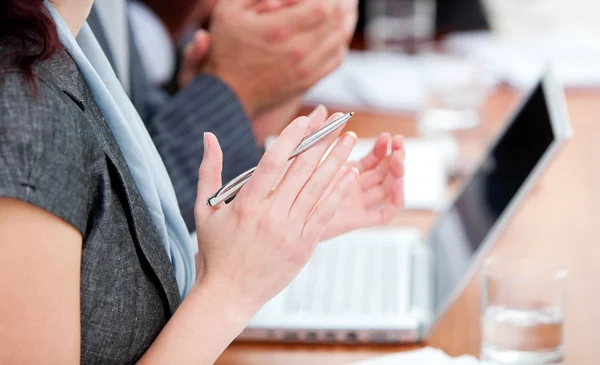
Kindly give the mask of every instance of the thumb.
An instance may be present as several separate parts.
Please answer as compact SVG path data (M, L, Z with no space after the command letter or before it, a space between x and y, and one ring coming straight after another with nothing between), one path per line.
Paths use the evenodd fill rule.
M206 56L210 45L210 34L205 30L201 29L196 32L192 40L186 46L183 53L183 60L182 68L193 69L197 68L201 63Z
M211 38L209 32L203 29L199 29L195 34L194 38L191 43L192 48L190 57L193 62L194 60L196 64L200 64L204 59L207 55L210 45Z
M222 183L221 177L223 157L219 143L215 135L207 131L204 135L204 154L202 162L199 169L199 180L198 185L196 207L195 212L197 221L202 221L208 218L220 206L214 207L207 206L207 199L211 196L221 187Z
M261 0L257 2L252 6L252 10L253 10L258 13L264 13L274 11L284 6L284 3L280 0Z
M205 30L200 29L196 32L192 40L185 48L183 54L180 72L178 76L178 80L181 87L186 85L196 77L201 67L202 63L207 55L209 50L211 38L209 33Z

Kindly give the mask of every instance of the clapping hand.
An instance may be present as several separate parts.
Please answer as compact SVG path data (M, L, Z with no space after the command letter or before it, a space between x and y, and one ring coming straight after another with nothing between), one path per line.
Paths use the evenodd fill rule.
M404 206L404 150L403 137L399 135L392 136L388 133L383 133L377 139L370 153L359 161L346 163L346 167L356 169L360 174L358 179L352 182L348 188L348 195L344 200L324 233L323 239L328 239L353 230L387 224ZM322 119L327 114L327 110L321 106L311 114L311 118Z

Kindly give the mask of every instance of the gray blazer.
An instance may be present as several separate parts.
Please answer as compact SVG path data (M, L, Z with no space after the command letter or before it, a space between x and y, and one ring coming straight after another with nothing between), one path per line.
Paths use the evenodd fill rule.
M0 197L10 197L29 203L47 211L75 227L83 237L81 265L81 364L133 364L143 355L180 304L180 298L172 267L144 203L128 169L117 143L92 98L74 62L66 52L62 51L50 59L39 63L35 70L36 92L26 76L17 69L0 65ZM6 60L9 46L0 46L0 60Z
M198 170L203 154L203 132L212 132L218 137L223 153L223 182L228 181L257 164L260 156L250 123L237 97L227 85L217 78L209 75L201 75L184 88L171 97L161 90L149 86L146 74L133 38L130 31L129 38L130 49L131 97L134 105L140 114L168 170L177 195L181 212L190 231L195 230L194 221L194 206L197 192ZM88 23L114 67L113 59L108 41L94 6L88 19Z

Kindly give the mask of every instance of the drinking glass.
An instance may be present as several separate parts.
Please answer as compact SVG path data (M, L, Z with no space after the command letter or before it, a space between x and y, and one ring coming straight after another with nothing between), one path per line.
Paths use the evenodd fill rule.
M567 270L559 264L542 260L525 258L503 259L497 258L486 261L482 277L482 318L481 325L482 337L480 358L484 364L513 365L551 365L563 364L563 327L565 307Z
M435 0L368 0L366 6L366 41L369 49L381 51L398 51L409 54L416 54L425 47L429 47L434 34L435 20Z
M448 161L445 161L448 172L451 176L455 175L462 176L470 173L487 144L486 128L482 125L482 108L492 85L488 74L478 59L449 54L435 53L429 53L421 57L423 79L426 86L427 94L426 101L419 114L417 127L421 137L431 139L452 141L457 148L453 153L447 153Z

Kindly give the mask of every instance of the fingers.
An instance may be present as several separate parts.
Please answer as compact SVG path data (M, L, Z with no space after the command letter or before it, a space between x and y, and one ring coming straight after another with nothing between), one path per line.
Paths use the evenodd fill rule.
M302 78L302 82L301 84L304 89L309 89L314 86L314 85L339 67L345 58L347 52L347 48L338 46L339 43L337 41L329 45L334 47L329 47L331 51L325 54L322 61L317 61L316 58L311 61L306 62L311 66L305 66L305 69L310 70L314 71L308 74L307 74Z
M230 7L235 7L240 8L247 9L255 5L256 1L257 0L219 0L228 5L225 6Z
M307 70L306 74L301 75L303 88L308 88L312 86L317 82L337 68L342 62L347 52L348 47L345 41L345 37L340 20L335 20L330 24L326 24L318 31L301 35L300 44L306 45L310 45L310 52L303 58L299 67L302 70Z
M393 138L389 133L381 133L376 140L373 148L369 154L361 159L358 164L359 171L361 175L365 172L378 166L384 159L387 156L390 149L390 139L391 141L391 153L398 151L402 151L402 155L404 155L404 141L402 136L396 134Z
M397 150L390 155L389 160L389 167L388 167L392 174L393 178L398 178L403 177L405 172L404 167L404 150Z
M391 186L391 204L398 210L403 208L405 203L404 184L404 177L394 180Z
M312 30L322 24L330 20L334 10L340 6L334 1L312 0L304 0L300 1L289 1L286 6L282 7L275 12L264 14L262 21L278 30L285 29L288 34L292 34L308 30Z
M286 5L283 1L279 0L262 0L258 2L253 6L252 5L252 10L256 11L258 13L264 13L268 12L275 11Z
M303 0L282 0L285 5L287 6L291 6L296 4L302 1Z
M307 117L299 117L286 127L275 142L265 153L259 163L252 177L242 190L238 195L237 199L242 200L246 200L259 201L267 197L270 193L271 189L276 183L287 165L288 160L291 154L305 135L311 120Z
M374 169L371 169L365 172L362 172L359 177L359 182L363 190L367 190L371 188L380 184L384 179L387 175L388 170L386 161L382 161L379 167Z
M363 174L358 178L365 197L365 208L369 209L378 207L385 203L393 200L393 195L399 192L393 192L394 180L403 179L404 175L403 154L403 150L393 152L388 161L383 161L377 169L373 169ZM399 193L403 195L403 190Z
M354 35L358 18L358 0L344 0L344 13L346 14L345 19L345 29L347 36L347 42L351 42L353 35Z
M365 227L388 224L391 220L404 206L404 181L403 177L398 179L390 179L389 187L376 188L372 193L372 197L373 201L365 205L365 208L369 210L361 225ZM378 198L381 200L377 203Z
M349 17L348 17L345 23L346 39L347 43L350 44L353 38L355 32L358 19L358 14L359 13L355 12Z
M392 139L392 151L394 151L404 149L404 138L400 135L394 135L394 136Z
M320 103L308 116L311 121L311 128L312 126L318 123L313 123L313 121L325 121L327 117L328 111L326 107Z
M336 183L328 195L319 203L310 216L304 227L302 234L303 238L315 239L316 242L320 238L328 224L335 215L338 209L348 194L350 185L358 176L358 171L354 168L349 169L341 167L347 171Z
M386 157L388 153L388 149L390 145L390 141L392 138L389 133L381 133L376 140L373 148L369 154L361 159L359 163L359 171L362 175L362 173L375 167Z
M394 216L403 208L404 204L404 179L397 179L392 181L390 194L391 198L390 202L384 208L380 210L379 215L379 224L385 224L389 223Z
M383 205L388 203L396 205L400 208L404 205L404 192L403 188L404 168L403 159L404 161L404 150L398 149L390 155L388 159L381 162L377 168L368 171L362 174L359 178L360 185L363 192L365 209L374 209L379 208ZM394 185L396 180L402 180L401 190L394 190L397 185Z
M198 185L196 207L195 211L197 220L203 221L219 207L211 207L207 205L208 198L214 194L222 185L221 177L223 158L222 152L218 140L214 134L208 132L204 134L204 154L202 162L199 169L199 180Z
M306 219L322 197L338 171L346 162L356 142L356 135L352 132L347 132L336 144L326 158L312 175L301 190L292 207L290 213L290 217L298 219Z
M273 196L276 201L277 209L281 209L282 213L288 215L293 204L302 189L317 167L330 146L336 139L342 128L339 129L324 138L311 148L295 158L279 185ZM311 118L311 130L316 130L323 124L325 119L320 115L315 118ZM325 123L327 123L343 115L342 113L335 113Z
M393 177L398 177L403 176L404 172L404 165L403 165L405 153L403 147L403 140L401 136L395 136L392 140L392 154L386 159L388 144L391 137L387 134L383 134L378 137L375 143L373 150L367 156L360 160L357 165L361 174L359 180L364 191L382 182L391 169Z

